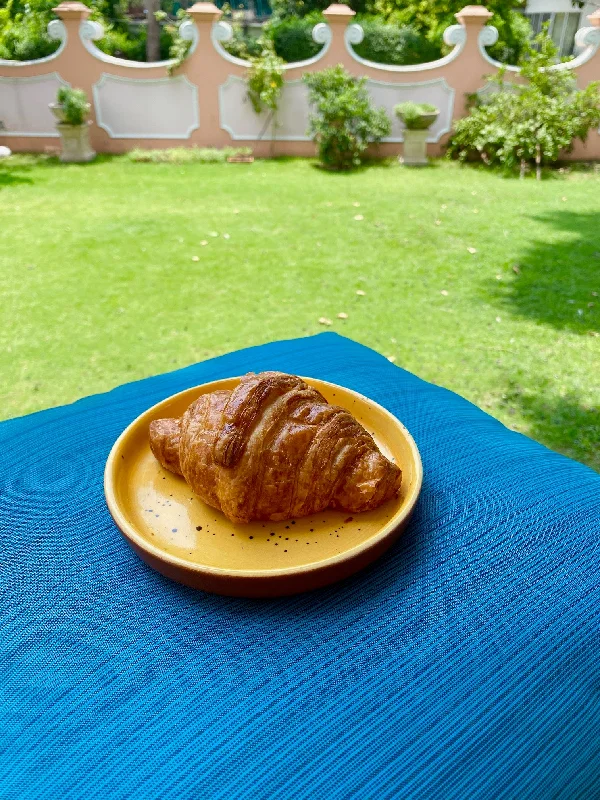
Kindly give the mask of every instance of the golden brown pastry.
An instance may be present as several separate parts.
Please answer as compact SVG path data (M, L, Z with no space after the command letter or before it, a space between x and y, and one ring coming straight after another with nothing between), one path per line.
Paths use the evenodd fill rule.
M295 376L277 372L246 374L233 391L223 390L203 395L190 405L181 419L162 419L150 423L150 444L153 454L166 469L183 476L194 492L208 504L222 511L232 522L243 523L253 520L282 520L306 516L330 507L355 513L374 509L397 493L401 482L401 470L381 454L370 434L344 409L327 403L320 393Z

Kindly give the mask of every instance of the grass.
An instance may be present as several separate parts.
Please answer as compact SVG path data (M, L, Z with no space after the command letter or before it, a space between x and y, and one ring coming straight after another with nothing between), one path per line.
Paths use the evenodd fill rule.
M131 161L141 163L163 163L178 164L201 163L224 163L231 157L251 155L251 148L243 147L234 148L230 147L219 149L214 148L184 147L176 148L152 149L135 148L127 153L126 158Z
M333 329L372 347L422 377L456 391L517 430L600 470L600 339L597 334L600 317L600 174L580 170L541 181L504 179L493 172L442 162L418 171L387 163L343 175L324 172L305 159L259 162L252 164L141 164L106 156L89 165L60 165L54 159L15 157L0 164L0 356L2 417L17 416L248 345L323 331L318 318L330 318Z

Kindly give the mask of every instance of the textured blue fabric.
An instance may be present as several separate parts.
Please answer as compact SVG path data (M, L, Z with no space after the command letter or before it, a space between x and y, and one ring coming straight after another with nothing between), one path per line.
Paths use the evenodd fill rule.
M333 334L249 349L0 425L0 518L2 575L0 797L5 798L265 799L340 798L557 798L600 798L600 727L599 618L600 612L599 475L509 430L460 397L417 379L368 349ZM424 488L413 521L397 545L368 570L340 584L310 594L272 601L253 601L210 596L172 583L144 565L121 537L104 506L102 471L114 439L139 413L166 396L195 384L252 370L279 369L338 382L372 397L402 419L417 440L424 462Z

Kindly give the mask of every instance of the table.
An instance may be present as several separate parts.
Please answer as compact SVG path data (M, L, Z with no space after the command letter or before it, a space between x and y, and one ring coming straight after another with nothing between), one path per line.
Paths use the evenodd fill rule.
M594 798L600 796L600 684L599 665L600 567L600 476L512 431L453 393L424 382L366 348L332 333L248 349L0 425L0 527L2 550L0 668L2 675L0 794L2 798L254 799L345 798ZM413 520L397 545L370 568L345 582L310 594L264 602L211 596L174 584L142 564L118 532L104 504L102 482L104 462L117 435L144 409L175 392L206 381L262 369L277 369L338 382L369 396L397 415L414 435L423 457L425 484Z

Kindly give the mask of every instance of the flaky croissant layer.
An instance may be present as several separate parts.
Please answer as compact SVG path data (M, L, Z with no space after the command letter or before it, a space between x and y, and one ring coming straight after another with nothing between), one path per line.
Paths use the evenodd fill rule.
M223 390L203 395L192 403L180 419L162 419L150 423L150 445L153 453L164 468L183 476L192 489L204 502L222 511L234 523L244 523L254 520L283 520L310 515L331 507L355 513L374 509L397 493L401 482L401 470L381 454L370 434L344 409L328 404L321 394L297 377L277 372L246 374L233 391Z

